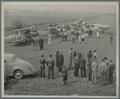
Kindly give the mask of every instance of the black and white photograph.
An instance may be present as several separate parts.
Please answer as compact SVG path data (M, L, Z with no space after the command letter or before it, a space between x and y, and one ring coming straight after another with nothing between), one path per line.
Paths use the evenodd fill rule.
M118 90L119 84L119 55L118 51L119 39L119 12L119 2L59 2L24 2L2 2L1 17L2 25L2 31L1 33L2 37L1 41L2 49L1 59L2 57L1 74L1 81L2 97L46 97L50 97L87 98L116 98L119 94Z

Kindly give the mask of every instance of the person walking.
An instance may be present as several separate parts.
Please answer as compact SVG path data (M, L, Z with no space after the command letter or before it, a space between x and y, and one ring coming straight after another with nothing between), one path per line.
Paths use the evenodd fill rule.
M45 65L46 61L43 54L42 56L41 54L40 62L39 60L40 64L40 77L44 77L45 79Z
M54 79L54 64L55 66L54 60L52 55L50 53L48 60L47 59L48 72L48 78L49 80L52 76L52 79Z

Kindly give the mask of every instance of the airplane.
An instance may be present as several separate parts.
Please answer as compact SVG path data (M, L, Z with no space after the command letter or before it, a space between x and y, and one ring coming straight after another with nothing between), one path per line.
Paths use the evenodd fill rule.
M96 24L92 24L91 27L90 27L93 32L100 31L98 32L104 33L106 29L107 30L111 27L107 25L101 25L103 24L94 23Z
M20 43L24 43L26 41L27 35L32 36L30 37L35 37L39 35L39 33L36 29L35 26L33 26L29 27L20 29L16 29L12 31L12 35L11 35L7 37L5 37L5 40L11 40L11 42L15 45L19 45Z

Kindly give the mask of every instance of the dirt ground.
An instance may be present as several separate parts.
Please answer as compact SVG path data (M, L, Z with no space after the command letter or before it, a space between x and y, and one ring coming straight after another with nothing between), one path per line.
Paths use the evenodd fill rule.
M79 77L77 78L73 76L73 70L71 71L69 71L69 75L68 79L70 84L65 86L66 85L63 85L61 74L58 74L57 68L55 66L55 79L51 80L47 79L47 77L45 78L40 78L39 76L35 76L31 77L29 76L19 81L16 80L12 78L9 82L9 83L6 89L5 90L5 95L80 95L103 96L115 96L116 94L116 79L114 79L114 83L113 84L109 84L102 86L98 81L98 84L94 85L89 82L87 78L83 78ZM110 42L109 35L104 34L100 37L102 38L91 37L93 38L87 38L84 44L79 44L78 42L74 44L73 45L71 40L64 42L66 41L62 41L59 39L54 39L51 46L48 46L47 42L45 42L44 50L40 51L38 45L36 45L33 49L27 46L18 46L16 47L11 45L11 43L6 42L5 45L5 53L13 53L18 57L25 60L29 61L38 71L39 69L39 63L40 55L43 54L44 54L46 58L51 53L55 56L56 51L59 50L63 53L65 60L65 65L68 66L69 60L68 56L69 56L68 50L69 51L71 47L78 52L84 53L83 54L84 56L87 60L87 54L90 49L93 50L97 50L98 56L98 63L100 63L102 58L105 56L106 56L113 60L113 61L116 65L116 49L115 36L114 39L114 44L110 46ZM47 66L46 68L46 77L47 75Z

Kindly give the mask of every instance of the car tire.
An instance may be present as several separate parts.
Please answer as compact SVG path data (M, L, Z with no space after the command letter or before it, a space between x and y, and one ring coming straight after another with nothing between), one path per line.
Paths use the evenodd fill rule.
M14 78L19 80L20 79L24 78L23 77L23 72L20 70L15 70L14 73Z

